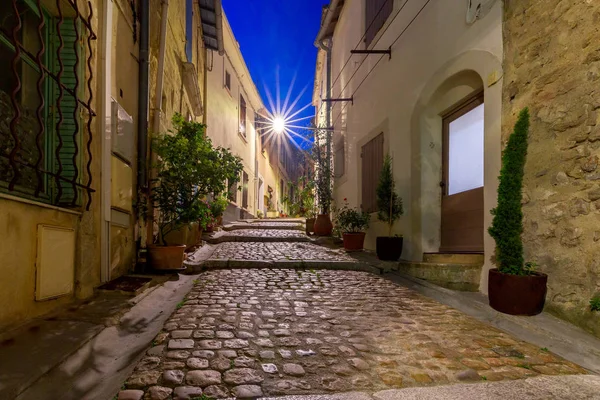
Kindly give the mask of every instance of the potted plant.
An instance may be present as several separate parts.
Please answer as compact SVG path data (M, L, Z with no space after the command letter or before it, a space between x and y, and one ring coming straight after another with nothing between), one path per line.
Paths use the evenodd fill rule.
M376 253L379 259L389 261L396 261L401 257L403 244L403 237L398 235L392 236L392 232L394 224L403 214L403 205L402 200L396 191L392 168L392 157L388 154L385 158L380 175L378 186L376 191L378 211L378 219L388 225L388 236L380 236L376 238Z
M315 183L318 201L319 210L320 212L317 216L314 226L314 231L317 236L330 236L333 230L333 226L330 216L330 209L332 197L332 171L328 148L329 134L328 130L315 130L315 143L313 147L313 156L315 160Z
M346 198L344 198L344 206L337 212L336 219L336 228L342 233L344 248L348 251L359 251L363 249L365 236L365 231L369 228L370 215L355 208L350 208Z
M524 261L523 252L523 245L521 235L523 231L523 216L521 206L523 177L528 145L529 115L528 109L524 108L520 113L513 132L510 136L502 155L502 166L499 179L497 207L491 211L493 218L492 224L488 231L496 243L496 250L495 257L497 268L489 270L488 283L489 303L492 308L503 313L514 315L537 315L543 310L547 288L547 275L535 271L535 263Z
M228 206L229 202L226 197L218 195L220 196L214 196L213 200L210 203L210 210L212 215L215 219L215 225L222 225L224 213Z
M258 219L262 219L264 215L262 211L261 210L257 210L257 217Z
M205 134L205 126L199 123L185 121L181 115L175 114L172 121L174 129L168 133L156 137L153 142L153 148L157 156L155 167L156 177L152 182L151 201L158 211L157 222L159 231L154 244L148 248L151 267L158 269L181 269L186 245L180 240L169 240L170 234L189 227L193 223L198 223L202 230L212 216L207 202L203 200L208 193L223 192L226 184L225 180L238 176L243 167L240 158L231 154L228 150L221 148L214 148L210 140Z

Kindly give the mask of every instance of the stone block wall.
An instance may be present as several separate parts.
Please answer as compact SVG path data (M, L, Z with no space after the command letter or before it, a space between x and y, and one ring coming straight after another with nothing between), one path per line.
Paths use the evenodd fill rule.
M503 142L507 140L520 110L528 106L532 117L524 185L524 240L526 260L538 262L540 271L549 274L547 308L560 316L600 336L600 313L589 311L589 300L600 291L600 26L600 2L573 0L506 0L503 30L504 47L503 130Z

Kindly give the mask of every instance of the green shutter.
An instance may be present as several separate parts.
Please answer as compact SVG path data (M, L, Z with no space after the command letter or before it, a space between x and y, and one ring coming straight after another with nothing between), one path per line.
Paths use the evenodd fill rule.
M53 111L49 130L52 134L52 152L50 156L53 161L52 168L56 174L59 169L59 164L56 158L56 150L59 144L59 134L62 141L62 145L59 156L62 169L60 183L62 191L58 204L71 204L77 189L78 204L81 196L78 189L69 182L75 177L77 171L78 183L82 174L80 160L82 152L79 138L82 130L81 120L78 113L74 115L77 105L76 98L63 89L60 107L62 114L62 122L57 131L57 125L59 118L57 103L60 93L59 85L53 81L50 97ZM76 40L75 19L65 19L60 28L60 34L63 40L63 47L60 53L60 57L63 64L63 70L60 82L77 94L76 75L79 71L75 71L75 66L77 53L74 47ZM50 63L53 73L58 74L60 67L57 51L60 45L55 19L52 24ZM84 85L80 74L79 86ZM80 70L82 65L80 56L78 68ZM76 144L78 149L76 158L75 154ZM56 179L53 184L56 188ZM57 195L56 189L53 195Z

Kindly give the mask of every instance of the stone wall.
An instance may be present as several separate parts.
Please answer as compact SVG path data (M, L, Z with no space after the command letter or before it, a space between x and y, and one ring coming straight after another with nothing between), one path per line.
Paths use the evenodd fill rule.
M530 146L525 170L524 207L524 240L526 260L538 262L539 270L549 274L547 308L563 318L575 323L600 336L600 313L589 311L589 299L600 291L600 118L600 2L572 0L508 0L503 3L505 8L504 39L503 142L511 132L518 113L523 107L530 107L531 117Z

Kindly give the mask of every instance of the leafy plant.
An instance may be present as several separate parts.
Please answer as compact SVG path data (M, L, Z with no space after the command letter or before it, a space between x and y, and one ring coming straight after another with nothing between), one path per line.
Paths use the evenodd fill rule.
M515 275L528 275L532 273L531 268L525 268L523 256L523 247L521 235L523 230L523 216L521 207L522 195L522 187L528 143L529 119L529 112L526 107L520 113L513 132L510 136L507 145L502 154L502 166L499 179L498 196L498 206L492 210L493 222L488 232L496 240L496 258L500 272Z
M350 208L346 198L344 199L344 205L336 214L335 222L340 232L345 233L356 233L363 232L368 229L370 220L370 214L360 211L355 208Z
M593 311L600 311L600 295L596 295L591 299L589 303L590 305L590 310Z
M402 200L396 191L392 168L392 159L389 154L385 157L380 176L376 192L378 212L378 220L388 223L388 236L391 236L394 223L403 215L403 205Z
M318 204L321 214L329 214L332 200L332 191L333 171L331 167L330 146L330 131L326 129L315 129L314 144L312 150L312 156L315 162L315 184L318 200Z
M221 196L217 196L209 203L210 205L210 211L213 217L216 218L222 217L229 203L229 202L226 197Z
M238 179L243 168L240 157L235 156L228 150L220 147L214 148L210 139L205 136L205 125L194 122L185 121L179 114L175 114L172 120L174 129L165 134L156 137L153 142L153 148L159 158L155 165L157 177L153 182L151 199L155 208L160 211L158 217L159 236L157 240L163 245L167 245L165 238L168 233L178 229L192 222L198 221L202 222L210 211L206 202L202 200L207 194L222 193L226 187L226 180L234 181Z

